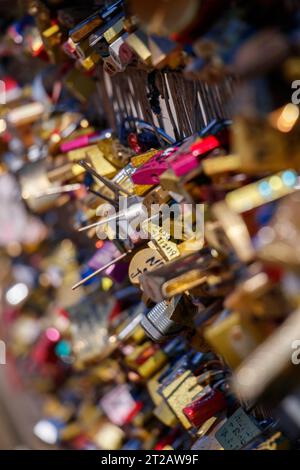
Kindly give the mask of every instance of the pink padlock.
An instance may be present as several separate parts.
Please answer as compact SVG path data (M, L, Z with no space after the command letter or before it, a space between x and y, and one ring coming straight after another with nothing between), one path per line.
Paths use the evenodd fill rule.
M146 185L150 185L159 184L159 176L165 171L171 168L177 176L182 176L197 168L199 164L199 157L204 157L210 152L222 146L223 140L213 136L208 136L190 146L189 150L182 153L180 153L180 148L172 147L164 151L159 152L146 163L136 170L136 172L132 175L132 179L135 184Z

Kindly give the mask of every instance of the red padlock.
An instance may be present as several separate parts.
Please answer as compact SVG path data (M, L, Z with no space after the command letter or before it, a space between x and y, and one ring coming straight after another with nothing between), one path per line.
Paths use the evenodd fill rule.
M204 424L207 420L214 416L218 413L225 410L227 407L227 403L225 397L221 391L212 389L212 390L203 396L195 400L183 409L183 412L188 419L194 426L198 428Z

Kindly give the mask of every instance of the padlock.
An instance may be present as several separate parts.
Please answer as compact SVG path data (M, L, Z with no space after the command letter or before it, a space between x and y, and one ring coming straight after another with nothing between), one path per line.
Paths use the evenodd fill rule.
M184 413L189 420L196 428L200 428L206 421L227 409L227 403L223 393L218 390L211 389L205 394L196 399L190 404L183 409Z
M142 288L154 301L158 302L195 287L204 282L209 271L220 266L221 261L217 252L206 248L198 252L176 259L165 266L147 273L142 274L140 278Z

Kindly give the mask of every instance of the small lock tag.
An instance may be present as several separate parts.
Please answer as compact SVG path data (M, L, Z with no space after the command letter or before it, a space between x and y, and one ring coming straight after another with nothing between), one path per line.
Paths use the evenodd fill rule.
M158 251L166 261L169 261L176 258L180 256L180 252L176 244L169 240L170 236L163 228L156 224L150 221L152 219L148 219L141 223L141 228L143 232L147 233L151 238L151 242L150 243L156 247Z
M225 450L240 450L246 445L253 439L261 434L260 429L255 425L253 421L245 412L242 408L239 408L231 417L227 419L224 425L216 432L215 437Z
M164 264L164 260L160 254L155 250L150 248L146 248L139 251L132 259L130 263L128 273L130 281L134 284L139 285L139 276L145 272L158 267Z

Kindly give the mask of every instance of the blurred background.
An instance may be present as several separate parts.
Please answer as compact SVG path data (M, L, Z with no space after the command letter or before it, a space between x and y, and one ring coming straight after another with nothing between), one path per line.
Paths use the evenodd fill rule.
M256 0L248 5L240 1L128 1L2 0L0 4L0 449L103 449L107 450L166 449L299 449L300 386L298 369L300 232L299 215L300 115L300 10L298 1ZM99 219L97 211L107 200L119 211L115 198L122 193L133 203L148 202L204 204L205 228L200 247L191 236L178 240L174 234L175 219L166 242L159 231L161 220L156 221L159 236L147 246L132 230L127 240L115 240L107 227L102 229L108 238L101 240L93 224ZM162 269L149 276L147 252ZM227 438L232 425L241 439ZM174 287L169 296L166 285ZM131 224L131 214L124 214Z

